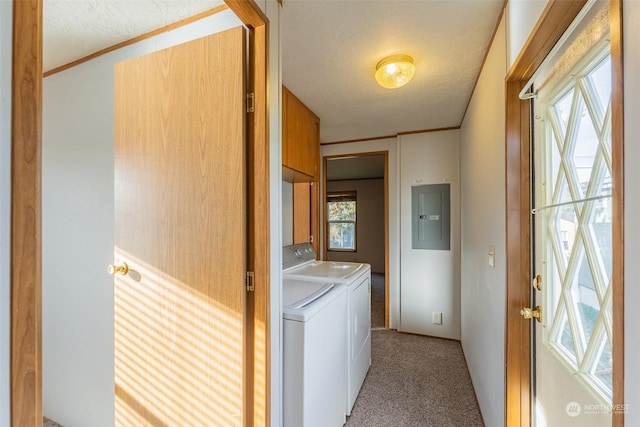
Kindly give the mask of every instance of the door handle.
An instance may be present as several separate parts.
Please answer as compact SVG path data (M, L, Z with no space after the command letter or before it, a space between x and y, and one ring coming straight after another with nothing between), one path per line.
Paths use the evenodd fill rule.
M529 319L534 318L539 322L541 322L542 314L542 309L540 306L536 306L534 309L526 307L521 309L520 313L525 319Z
M118 264L113 264L109 265L107 270L109 274L114 275L118 274L125 275L129 272L129 268L127 263L126 262L122 262Z

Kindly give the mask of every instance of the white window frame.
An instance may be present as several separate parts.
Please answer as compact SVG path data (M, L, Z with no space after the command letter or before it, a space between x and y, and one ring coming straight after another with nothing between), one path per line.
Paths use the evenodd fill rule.
M325 207L327 222L326 230L327 251L342 252L357 252L357 211L358 207L357 196L357 191L337 191L335 192L328 192ZM331 240L330 236L331 228L331 224L353 224L353 248L335 248L331 247ZM353 201L355 204L355 216L354 220L330 220L329 213L329 203L337 201Z
M554 244L561 246L555 248L556 253L562 250L562 235L557 239L546 237L545 244L538 251L544 262L543 276L547 278L543 291L543 307L547 307L543 320L544 329L543 338L544 344L586 387L590 389L606 403L611 404L612 390L595 376L594 372L606 341L612 348L612 289L610 276L604 285L604 289L599 297L600 313L597 317L589 342L584 342L577 338L583 336L583 331L574 325L580 325L582 321L573 321L571 330L576 354L572 354L561 342L564 322L563 313L568 308L568 316L578 316L567 303L561 305L560 298L564 298L562 283L556 283L556 268L572 268L568 265L556 266L558 261L554 256ZM543 181L536 196L539 206L549 206L563 201L553 198L557 181L553 175L552 156L553 150L548 150L548 144L555 144L553 137L553 121L550 115L554 105L563 98L572 88L576 91L596 91L584 78L610 55L610 45L606 40L593 48L564 79L558 82L546 97L536 101L541 103L545 112L544 117L544 124L536 129L543 132L544 140L536 149L539 153L537 170L541 171ZM607 166L611 172L611 97L603 112L597 105L587 102L586 108L590 114L598 116L603 122L593 124L597 133L599 125L609 137L608 155L603 156ZM547 234L552 229L556 208L537 212L536 241L543 242L540 238L542 233ZM572 197L576 206L584 204L578 201L585 198L585 193L579 198ZM576 267L569 277L577 277L580 271ZM575 167L569 166L569 172L575 173ZM583 247L578 253L594 248ZM590 235L582 238L588 240L596 238ZM585 246L582 242L575 242L574 246L579 244ZM603 284L595 284L602 290ZM590 267L604 268L603 265L595 266ZM578 207L575 212L584 208ZM588 258L582 262L590 262ZM590 179L589 186L593 185Z

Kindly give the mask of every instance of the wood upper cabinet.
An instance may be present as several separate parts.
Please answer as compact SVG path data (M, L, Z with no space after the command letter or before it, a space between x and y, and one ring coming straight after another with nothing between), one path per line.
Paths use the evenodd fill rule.
M310 242L317 255L319 252L319 187L318 182L298 182L293 184L293 244Z
M320 160L319 128L320 124L320 119L292 93L287 88L282 86L283 112L283 145L282 150L283 166L297 172L308 176L308 179L300 179L298 175L295 180L319 181L320 170L319 166Z

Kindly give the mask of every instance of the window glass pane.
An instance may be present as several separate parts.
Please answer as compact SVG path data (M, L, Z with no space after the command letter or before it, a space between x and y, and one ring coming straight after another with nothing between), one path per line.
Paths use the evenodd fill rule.
M559 344L567 350L567 352L564 352L565 356L575 363L576 360L575 355L575 349L572 335L566 312L566 310L563 310L562 317L561 330L561 334L559 338Z
M356 201L338 201L332 202L331 200L328 204L328 221L356 221Z
M590 73L590 79L596 90L597 97L603 112L607 109L610 100L611 90L611 64L610 57L607 57L601 64Z
M557 102L554 107L558 118L558 124L560 125L560 129L562 133L562 139L566 136L567 129L570 117L571 108L573 100L574 89L572 87L559 102Z
M583 101L578 104L579 109L576 113L576 120L579 120L578 134L577 134L572 156L573 166L577 176L581 196L584 197L589 183L596 153L598 148L599 140L589 113Z
M552 184L552 189L554 184L560 175L561 152L560 154L561 141L558 140L555 132L549 132L552 140L548 145L551 151L550 165L551 172L550 176Z
M595 247L595 252L600 258L601 265L604 267L604 282L607 283L612 273L612 208L611 204L612 200L609 198L595 201L595 206L590 223L590 227L595 238L595 242L591 242Z
M329 249L355 249L355 223L329 223Z
M580 276L585 276L578 279L578 285L574 290L574 299L577 303L583 334L584 332L584 342L588 343L591 337L599 312L599 305L593 282L586 260L584 259L581 267Z
M566 269L573 251L576 236L578 229L578 219L573 205L565 205L554 208L556 211L554 224L552 222L552 237L557 238L560 244L560 249L561 253L556 255L561 257L560 264L562 266Z
M612 390L612 354L610 345L608 339L605 338L602 346L601 351L598 357L597 363L594 368L593 375L601 382L605 385L608 390Z

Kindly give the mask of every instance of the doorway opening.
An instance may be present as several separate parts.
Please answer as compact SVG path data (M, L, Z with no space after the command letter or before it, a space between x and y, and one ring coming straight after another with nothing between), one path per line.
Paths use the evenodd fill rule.
M389 324L389 210L388 183L388 151L323 157L324 169L322 185L322 198L325 208L321 209L322 224L321 237L323 259L329 261L358 262L371 264L372 275L371 329L383 328L388 330ZM347 205L353 212L348 223L332 217L329 207L336 202L342 195L348 195L354 200Z

